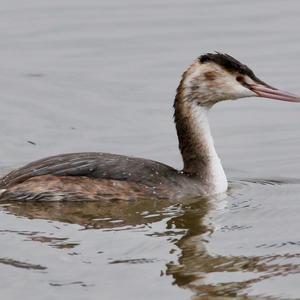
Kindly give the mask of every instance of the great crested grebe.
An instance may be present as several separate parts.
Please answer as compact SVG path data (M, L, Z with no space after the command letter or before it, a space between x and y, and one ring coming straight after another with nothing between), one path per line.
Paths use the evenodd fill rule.
M208 53L201 56L183 73L174 102L174 116L184 168L180 171L158 162L144 159L104 153L78 153L58 155L39 160L11 172L0 180L0 200L34 201L87 200L92 201L110 199L132 200L142 198L171 198L176 199L184 197L206 196L225 192L228 186L227 179L215 149L208 122L207 113L212 106L221 101L249 97L261 97L293 102L300 102L300 97L279 90L270 86L259 79L255 75L248 67L227 54L217 53Z

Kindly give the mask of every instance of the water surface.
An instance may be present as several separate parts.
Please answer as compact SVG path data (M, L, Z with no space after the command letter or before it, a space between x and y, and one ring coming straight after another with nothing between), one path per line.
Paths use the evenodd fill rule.
M0 294L3 299L164 299L300 299L300 225L299 221L300 163L300 106L255 98L217 105L210 117L218 152L222 158L230 183L230 189L224 198L194 199L185 203L146 201L127 203L102 203L2 204L0 212ZM180 1L94 0L28 1L13 1L1 1L0 52L0 80L1 96L0 133L2 140L0 170L1 174L30 161L53 154L82 151L103 151L155 159L179 168L181 164L172 117L172 102L181 73L199 54L215 50L227 52L251 66L260 78L283 89L300 94L299 41L299 21L300 5L297 0L279 1Z

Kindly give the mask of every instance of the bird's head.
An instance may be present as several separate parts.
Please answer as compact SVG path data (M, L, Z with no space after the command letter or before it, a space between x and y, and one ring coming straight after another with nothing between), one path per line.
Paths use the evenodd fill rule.
M234 58L227 54L217 53L208 53L199 57L188 69L183 75L182 83L179 87L179 91L184 98L197 103L199 105L209 107L218 102L226 100L233 100L248 97L260 97L286 101L293 102L300 102L300 97L293 95L270 86L258 78L251 69Z

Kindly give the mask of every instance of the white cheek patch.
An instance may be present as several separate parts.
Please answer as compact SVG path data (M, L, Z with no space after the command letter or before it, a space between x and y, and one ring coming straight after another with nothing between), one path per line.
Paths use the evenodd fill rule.
M198 104L208 105L208 106L220 101L227 100L233 100L241 98L257 96L255 93L246 87L236 79L237 74L233 74L227 71L215 64L203 64L195 63L190 66L184 78L184 97L190 97L190 99L197 100ZM244 78L246 82L250 84L254 83L252 79L245 75ZM205 74L212 73L211 78Z

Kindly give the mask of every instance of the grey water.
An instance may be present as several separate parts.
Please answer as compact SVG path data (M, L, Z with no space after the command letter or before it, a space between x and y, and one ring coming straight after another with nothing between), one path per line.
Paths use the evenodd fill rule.
M209 116L218 152L222 159L231 186L223 198L194 199L188 203L175 203L171 201L144 201L125 203L26 203L1 203L0 210L0 299L37 299L42 300L65 299L144 300L149 299L300 299L300 105L253 98L219 104ZM0 174L5 173L28 162L54 154L85 151L101 151L150 158L180 168L181 163L172 116L172 104L181 73L198 55L215 50L228 53L248 64L261 79L276 87L300 94L300 34L300 1L258 0L248 1L168 0L164 1L110 0L11 1L0 1L0 137Z

